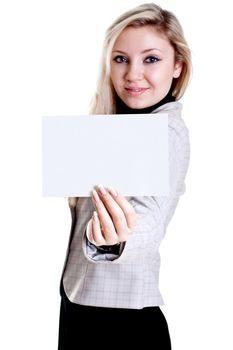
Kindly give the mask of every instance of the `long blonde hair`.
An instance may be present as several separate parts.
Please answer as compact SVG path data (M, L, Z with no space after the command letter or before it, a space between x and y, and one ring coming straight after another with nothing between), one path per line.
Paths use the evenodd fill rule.
M121 33L126 27L138 27L148 25L152 25L161 33L165 36L173 47L175 52L175 61L182 62L182 71L179 77L174 80L172 85L173 87L172 95L178 100L182 97L186 89L190 79L192 69L191 58L191 53L187 43L180 23L176 17L172 12L163 9L159 6L153 3L147 3L136 7L124 13L113 22L111 26L107 29L103 46L100 73L97 82L96 92L91 102L90 110L90 114L116 114L116 95L111 80L110 75L111 55L114 44ZM78 198L72 197L68 199L71 206L75 206Z

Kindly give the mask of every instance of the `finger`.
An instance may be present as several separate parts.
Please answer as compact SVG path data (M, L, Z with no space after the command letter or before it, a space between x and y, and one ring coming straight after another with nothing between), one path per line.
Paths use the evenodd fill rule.
M105 244L109 245L113 244L118 243L118 238L112 219L105 206L104 203L103 203L95 190L93 190L93 195L92 200L97 212L99 221L100 221L100 225L102 228L102 235L105 240Z
M110 215L114 225L116 233L121 241L127 240L127 236L129 232L129 230L126 219L124 213L121 208L108 191L107 191L103 188L105 187L99 186L98 191L98 193L106 208Z
M94 211L92 219L92 230L91 237L90 237L92 242L97 246L103 245L105 244L105 240L102 234L101 229L100 222L98 218L98 215L96 211Z
M128 200L121 194L110 186L108 186L108 191L112 196L119 206L123 212L127 222L127 225L130 230L134 230L136 225L136 221L137 215L135 210Z

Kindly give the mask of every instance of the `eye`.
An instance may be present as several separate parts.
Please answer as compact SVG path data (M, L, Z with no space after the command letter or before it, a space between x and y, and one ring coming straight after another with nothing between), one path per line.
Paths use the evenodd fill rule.
M128 63L128 58L122 55L117 55L114 59L115 62L120 63Z
M155 56L149 56L147 57L146 57L144 61L145 63L149 63L150 64L155 63L161 60L162 59L160 59Z

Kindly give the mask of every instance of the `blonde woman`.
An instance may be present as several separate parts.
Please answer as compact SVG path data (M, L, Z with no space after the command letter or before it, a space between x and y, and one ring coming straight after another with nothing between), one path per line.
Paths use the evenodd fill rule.
M95 95L92 102L90 114L129 114L152 113L151 117L156 118L156 113L168 113L170 178L170 194L166 197L126 197L114 188L101 186L93 190L93 197L69 198L72 217L71 233L61 283L61 300L59 338L59 350L79 349L81 339L90 345L98 344L104 346L122 342L121 335L132 343L142 342L145 348L151 346L156 349L171 349L170 337L167 323L160 307L164 303L159 290L159 275L160 263L159 246L165 234L167 226L173 215L179 199L185 189L185 179L189 162L189 142L188 131L181 116L182 105L178 101L184 93L190 78L191 66L190 51L183 34L182 27L174 14L154 4L144 4L125 13L116 20L107 31L103 49L102 65ZM119 169L119 172L127 172L127 169Z

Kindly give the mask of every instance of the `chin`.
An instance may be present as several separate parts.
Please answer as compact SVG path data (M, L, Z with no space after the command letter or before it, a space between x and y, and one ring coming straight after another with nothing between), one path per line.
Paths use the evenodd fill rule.
M137 101L134 102L130 101L126 101L125 103L129 108L136 109L140 109L147 108L149 105L148 104Z

